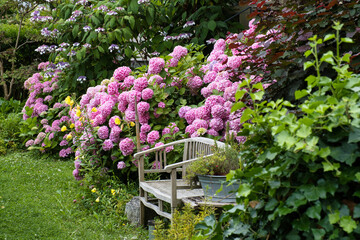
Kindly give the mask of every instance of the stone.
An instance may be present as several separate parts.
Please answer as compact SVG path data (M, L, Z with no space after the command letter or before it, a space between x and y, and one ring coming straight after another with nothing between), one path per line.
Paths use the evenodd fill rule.
M134 196L128 203L126 203L125 209L125 213L127 217L131 224L138 226L140 223L140 200L138 196Z

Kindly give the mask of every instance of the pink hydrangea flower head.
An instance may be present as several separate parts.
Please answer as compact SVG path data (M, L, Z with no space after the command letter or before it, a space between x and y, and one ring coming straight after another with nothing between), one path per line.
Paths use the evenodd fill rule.
M142 95L140 91L135 90L131 90L130 92L129 90L127 97L127 101L130 103L135 104L135 95L136 97L136 101L137 103L140 102Z
M148 82L153 85L156 84L160 85L161 84L164 82L162 77L158 75L155 75L150 77Z
M107 139L109 135L109 130L107 126L101 126L98 130L98 132L97 133L100 139Z
M229 114L224 106L223 106L219 104L212 106L211 111L211 115L215 118L219 118L223 119L227 118Z
M224 105L225 101L225 100L222 96L216 95L212 95L206 99L205 102L205 106L209 109L210 109L214 106L219 104L220 105Z
M119 93L119 83L117 82L110 82L108 85L107 90L110 95L115 95Z
M203 82L201 78L199 76L195 76L195 77L189 79L187 85L189 88L194 89L198 89L202 86Z
M132 76L128 76L124 79L124 83L125 87L129 88L133 86L134 84L135 78Z
M133 151L135 147L135 145L132 139L128 138L123 139L119 144L119 147L121 151L124 156L131 155L129 154L133 153Z
M119 161L117 165L117 169L122 169L126 167L126 165L124 161Z
M153 144L159 139L160 139L160 135L158 131L154 130L150 132L147 136L147 142L152 145Z
M212 120L211 118L210 125L209 123L211 129L216 130L214 131L219 131L223 129L224 129L224 123L222 119L220 118L213 118Z
M208 134L212 136L219 136L219 134L216 130L212 129L210 129L207 131L207 135Z
M229 57L227 62L227 66L231 68L232 69L236 69L240 67L242 62L242 60L240 56L231 56L233 57Z
M213 71L208 71L210 72L207 72L203 79L204 83L210 83L214 81L217 75L217 72Z
M132 111L132 110L128 108L128 109L125 110L125 120L131 122L135 122L135 111Z
M169 61L168 67L176 67L178 64L179 60L178 59L173 57L173 59L172 57Z
M189 133L190 137L194 132L196 132L197 129L196 128L194 125L188 125L185 130L185 133Z
M135 79L134 84L134 90L135 90L140 92L148 86L148 81L146 77L143 77Z
M151 126L148 124L142 124L141 128L140 129L141 132L145 132L146 133L150 131L151 130Z
M108 151L112 149L114 146L113 142L109 139L106 139L103 143L102 147L104 151Z
M138 112L142 114L149 111L150 107L150 104L148 102L144 102L142 101L137 104Z
M186 113L190 110L191 110L191 107L187 106L184 106L180 108L178 113L180 118L184 118Z
M159 108L165 108L166 106L164 102L159 102L158 105Z
M122 130L121 129L119 126L115 126L111 129L109 139L114 143L118 143L120 140L120 134Z
M195 119L195 113L196 109L190 109L190 110L186 112L185 117L186 120L188 124L192 124L192 123Z
M226 48L226 43L224 39L218 39L214 45L214 48L212 49L217 50L222 50L220 51L224 52Z
M161 58L157 57L153 58L151 58L149 62L149 66L148 73L151 74L159 74L164 67L165 65L165 60Z
M209 109L204 106L200 106L202 107L198 107L195 111L195 118L206 120L210 120L210 113Z
M208 128L208 122L206 120L200 119L195 119L192 124L197 129L203 128L206 129Z
M121 81L125 79L131 72L131 69L129 67L123 66L124 67L120 67L115 70L113 76L116 80Z
M150 115L149 112L144 112L146 113L139 114L139 123L142 124L147 124L150 119Z
M171 54L172 57L178 60L183 57L187 55L188 54L188 50L184 47L180 46L176 46Z
M141 96L142 94L142 99L144 100L148 100L152 98L154 94L153 90L149 88L146 88L142 91Z

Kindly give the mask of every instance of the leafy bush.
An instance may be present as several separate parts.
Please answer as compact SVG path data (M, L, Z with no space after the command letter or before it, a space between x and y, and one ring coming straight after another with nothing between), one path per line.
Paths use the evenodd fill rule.
M250 88L246 91L239 91L236 96L239 101L245 94L251 97L255 107L244 110L242 118L243 128L240 134L248 137L241 152L242 159L248 165L242 170L238 170L230 176L243 182L238 191L238 204L224 214L216 224L213 218L205 221L199 227L207 229L202 233L216 239L231 239L235 237L264 238L291 239L358 239L360 235L360 194L359 190L360 174L360 166L357 160L360 156L359 139L360 76L348 71L351 54L339 55L339 46L352 41L348 38L340 38L340 30L343 24L335 23L336 34L326 35L324 39L313 36L310 41L311 50L305 51L305 56L313 56L314 60L305 63L304 68L314 67L316 74L306 78L307 88L296 93L297 98L308 97L298 106L280 99L275 102L260 102L263 91L254 92L262 88L259 84L256 89ZM318 45L334 39L337 47L335 52L329 51L318 57ZM338 75L333 79L320 75L321 64L329 64ZM234 110L243 104L239 103Z
M164 240L173 238L179 240L185 240L192 239L195 235L196 232L195 229L196 224L203 220L205 217L214 213L214 209L207 207L203 207L196 213L189 205L185 205L182 211L175 210L173 217L173 221L170 227L166 229L165 223L160 220L156 220L155 225L155 229L153 233L156 240Z
M295 91L307 87L303 80L309 75L314 73L313 69L308 69L304 72L302 68L304 61L302 57L304 52L310 49L307 40L316 33L321 38L332 32L332 26L334 21L338 21L344 23L342 37L352 37L355 42L359 41L360 35L358 29L360 25L359 19L360 11L360 2L357 0L352 1L348 0L344 1L326 0L320 1L314 0L300 1L296 0L276 1L271 1L253 0L252 3L256 7L254 12L249 16L257 18L257 31L262 31L270 29L280 29L283 33L282 37L278 38L271 42L269 49L277 49L270 53L265 57L265 61L269 66L268 71L263 72L265 79L276 79L279 81L266 94L274 99L283 98L293 101ZM350 45L345 45L339 50L341 54L349 52L358 53L360 49L357 43ZM352 71L359 73L359 58L358 54L353 54L349 65ZM332 78L336 77L337 72L327 65L322 65L323 75ZM322 42L321 47L324 52L331 50L334 40ZM263 36L262 41L267 42L270 36ZM261 49L258 49L257 54L262 54Z

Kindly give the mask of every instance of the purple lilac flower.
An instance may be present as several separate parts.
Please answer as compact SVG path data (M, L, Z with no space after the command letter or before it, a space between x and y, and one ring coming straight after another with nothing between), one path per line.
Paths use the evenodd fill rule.
M112 51L117 50L119 49L119 46L115 44L111 44L109 48L108 48L110 52L114 52ZM110 13L109 11L108 15Z
M86 43L82 46L85 48L91 48L91 44L87 43Z
M183 25L183 29L184 28L195 25L195 22L193 21L188 21Z
M79 76L77 79L78 82L82 83L86 81L86 76Z
M95 32L100 33L100 32L104 32L105 30L106 29L100 27L96 29L95 28Z
M115 11L111 11L107 12L107 15L113 16L119 14Z

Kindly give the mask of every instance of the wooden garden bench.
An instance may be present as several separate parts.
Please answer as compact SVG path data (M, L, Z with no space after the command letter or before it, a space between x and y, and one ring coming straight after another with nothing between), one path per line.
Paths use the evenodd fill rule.
M196 188L192 187L183 179L186 174L186 165L197 160L202 156L207 156L212 155L212 147L216 144L220 147L225 147L224 143L211 139L200 137L190 138L177 141L136 153L133 157L138 160L139 182L140 190L139 194L140 202L140 224L145 225L145 214L146 208L152 209L159 215L167 218L171 220L174 210L182 204L186 199L203 196L203 191L199 186ZM183 144L183 152L182 161L167 165L167 154L164 148L171 146L175 147ZM159 168L153 169L144 169L144 157L148 154L155 154L155 159L158 163ZM145 180L145 175L150 173L161 173L169 175L170 179L152 180ZM163 203L165 202L169 203L171 207L171 212L164 211ZM177 174L179 172L182 174Z

